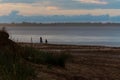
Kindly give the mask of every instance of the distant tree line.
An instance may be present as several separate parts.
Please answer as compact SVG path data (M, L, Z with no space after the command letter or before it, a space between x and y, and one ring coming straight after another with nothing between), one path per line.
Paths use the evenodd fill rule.
M91 22L83 23L38 23L32 22L34 23L30 22L26 22L18 23L13 22L11 23L0 23L0 26L120 26L120 23L89 23Z

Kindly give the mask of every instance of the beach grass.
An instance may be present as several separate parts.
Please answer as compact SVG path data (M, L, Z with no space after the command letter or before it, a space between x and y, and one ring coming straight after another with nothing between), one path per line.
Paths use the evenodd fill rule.
M25 59L34 63L39 64L44 64L56 66L65 67L65 64L68 59L70 59L71 55L66 53L56 54L58 53L54 54L56 53L44 52L46 51L40 51L31 47L24 47L25 53L26 54L23 54L24 59Z
M33 80L31 79L35 77L34 69L32 68L33 67L27 64L25 64L22 62L22 58L21 57L16 55L13 53L8 49L3 49L6 51L0 50L0 80Z

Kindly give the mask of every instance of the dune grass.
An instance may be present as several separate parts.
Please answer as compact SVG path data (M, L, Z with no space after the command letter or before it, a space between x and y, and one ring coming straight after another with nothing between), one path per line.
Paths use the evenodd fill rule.
M18 47L19 49L18 48L17 53L11 50L9 46L7 46L2 49L0 49L0 80L31 80L35 78L36 76L35 71L31 65L29 64L24 63L24 61L27 61L33 63L31 64L36 64L40 65L38 64L48 65L49 67L52 66L59 66L63 68L65 68L65 64L67 60L71 57L71 55L63 53L59 54L55 53L57 54L53 53L55 54L52 53L40 51L35 49L31 47Z
M31 79L35 77L34 68L33 70L32 66L25 64L22 62L22 58L14 53L8 48L5 49L4 47L4 50L0 50L0 80L33 80Z
M37 50L33 48L29 47L25 47L24 51L25 49L25 54L23 55L24 59L25 59L34 63L39 64L44 64L56 66L65 67L65 64L68 59L70 59L71 55L69 54L63 53L59 54L55 53L57 54L53 53L51 53Z

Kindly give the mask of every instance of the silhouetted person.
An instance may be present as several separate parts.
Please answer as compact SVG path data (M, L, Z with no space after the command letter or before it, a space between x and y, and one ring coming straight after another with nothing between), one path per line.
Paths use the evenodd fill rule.
M40 43L43 43L42 37L40 37Z
M46 38L45 40L45 44L49 43L48 42Z

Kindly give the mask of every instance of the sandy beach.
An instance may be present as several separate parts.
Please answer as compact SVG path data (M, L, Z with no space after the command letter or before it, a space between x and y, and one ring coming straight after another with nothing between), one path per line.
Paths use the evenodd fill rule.
M73 57L72 58L70 62L69 60L67 64L66 65L66 69L64 69L57 67L57 68L55 67L49 70L50 69L45 68L45 65L36 65L36 69L37 69L39 76L38 74L38 79L42 77L43 78L47 79L48 78L60 80L119 80L120 78L120 69L119 71L120 63L120 49L119 47L115 47L99 46L94 46L72 45L67 45L49 44L37 44L23 43L19 43L20 45L25 46L31 46L35 48L40 50L45 51L51 52L56 54L61 53L67 53L72 54ZM42 67L43 68L42 71L39 72L39 69L40 71ZM46 75L47 77L44 76ZM40 76L41 75L43 76Z

